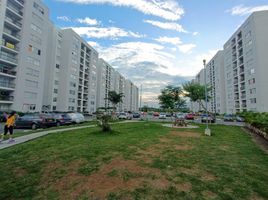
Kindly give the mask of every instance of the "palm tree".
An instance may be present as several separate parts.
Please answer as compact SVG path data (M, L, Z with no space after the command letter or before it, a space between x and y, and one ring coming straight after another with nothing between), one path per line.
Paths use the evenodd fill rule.
M114 113L116 112L116 107L118 103L123 102L123 100L124 94L122 93L118 93L115 91L109 91L108 93L108 97L106 99L112 103L113 107Z

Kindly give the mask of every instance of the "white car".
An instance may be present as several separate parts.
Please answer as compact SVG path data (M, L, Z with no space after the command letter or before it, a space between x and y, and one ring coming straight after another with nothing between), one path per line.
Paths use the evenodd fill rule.
M85 122L85 119L83 114L79 113L68 113L68 116L70 116L72 122L78 124L78 123L82 123Z
M127 117L127 113L119 113L118 119L125 119L126 121Z
M159 119L166 119L166 114L164 113L160 113L159 115Z

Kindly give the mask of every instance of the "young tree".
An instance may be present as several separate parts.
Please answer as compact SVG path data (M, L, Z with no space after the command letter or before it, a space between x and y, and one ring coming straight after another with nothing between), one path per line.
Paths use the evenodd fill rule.
M161 106L161 108L165 109L169 109L173 110L176 109L180 109L181 107L185 107L185 101L181 96L182 92L182 88L181 87L177 87L170 85L168 86L162 90L161 91L161 95L158 96L158 99Z
M111 102L113 106L114 114L116 111L116 107L118 103L123 102L123 101L124 94L122 93L118 93L115 91L109 91L108 94L107 100Z
M201 107L205 110L206 109L203 103L206 100L205 87L204 85L200 85L199 83L196 83L192 81L189 82L183 85L183 89L185 92L184 91L184 96L189 97L192 102L198 102ZM210 88L208 88L207 90L209 93L210 89ZM208 99L210 98L209 96Z

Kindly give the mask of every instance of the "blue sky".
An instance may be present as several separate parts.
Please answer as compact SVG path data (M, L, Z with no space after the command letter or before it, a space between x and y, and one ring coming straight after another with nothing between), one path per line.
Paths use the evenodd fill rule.
M178 85L192 78L202 67L202 61L204 58L209 60L218 50L222 49L223 44L253 11L262 10L268 10L268 0L176 0L61 0L43 0L50 10L50 16L52 21L58 26L62 28L71 27L95 48L99 51L100 55L120 72L135 83L138 86L142 84L144 89L144 102L153 106L157 101L157 96L163 87L168 84L174 84Z

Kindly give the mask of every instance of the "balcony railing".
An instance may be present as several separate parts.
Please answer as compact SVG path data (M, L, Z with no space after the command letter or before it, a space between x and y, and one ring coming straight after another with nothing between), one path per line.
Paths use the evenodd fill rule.
M15 88L15 84L2 81L0 81L0 87L10 88L14 89Z
M2 40L2 45L7 48L15 51L19 51L19 47L14 44L11 43L4 40Z
M5 18L6 20L7 21L13 24L14 24L20 28L22 28L22 24L21 23L6 16Z
M0 101L13 101L14 99L14 97L12 96L0 96Z
M17 64L18 61L17 58L10 56L7 55L2 52L0 52L0 59L3 59L11 62Z
M17 33L15 33L9 30L5 29L3 31L4 33L12 36L18 40L22 39L21 38L21 35Z
M242 94L241 99L245 99L246 97L246 95L243 95Z
M16 76L16 72L10 69L9 69L6 67L0 65L0 73L3 73L9 75Z
M240 89L241 90L245 90L245 86L241 86Z
M18 14L21 18L23 16L23 12L19 10L15 7L9 3L7 3L7 7L15 13Z

